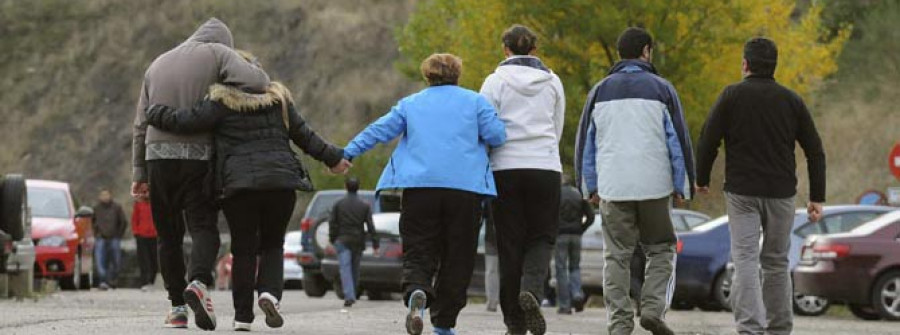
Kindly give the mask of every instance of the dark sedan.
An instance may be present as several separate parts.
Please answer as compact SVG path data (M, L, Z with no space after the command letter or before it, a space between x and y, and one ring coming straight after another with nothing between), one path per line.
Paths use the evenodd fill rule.
M399 229L399 213L374 214L373 219L380 245L380 252L376 255L371 247L371 242L367 242L367 246L360 261L360 278L357 291L360 296L364 292L372 300L390 299L391 293L402 293L402 260L403 252ZM340 279L338 258L335 251L328 240L328 222L323 222L317 229L314 243L319 246L323 246L325 256L321 262L322 273L325 279L330 282L339 298L343 299ZM484 295L484 233L483 228L479 240L478 252L476 256L475 268L469 290L470 295Z
M895 211L857 227L848 233L809 237L804 244L800 263L794 273L796 291L847 303L852 313L861 319L870 320L884 319L894 321L900 321L900 211Z
M726 271L727 265L730 260L730 236L726 216L722 216L698 227L689 232L680 233L676 271L676 282L673 303L673 307L680 309L688 309L696 306L706 310L728 309L729 305L727 301L730 292L731 274ZM814 234L830 234L846 232L870 220L895 209L890 207L878 206L849 205L845 206L828 206L824 208L823 219L818 222L809 222L806 210L802 209L796 211L791 237L791 248L789 252L790 268L793 269L799 261L801 247L805 238ZM794 309L798 315L820 315L828 310L829 300L814 296L799 294L795 296Z

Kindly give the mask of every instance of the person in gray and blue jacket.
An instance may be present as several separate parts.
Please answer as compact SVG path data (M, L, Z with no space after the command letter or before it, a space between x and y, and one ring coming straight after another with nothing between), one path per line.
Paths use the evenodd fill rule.
M585 105L576 145L576 168L580 168L579 178L592 201L600 205L605 243L604 300L609 311L608 327L610 334L631 334L634 328L634 314L628 293L630 284L630 263L637 243L641 244L648 259L648 267L641 297L641 326L655 334L673 334L664 321L666 311L671 300L674 282L675 248L677 240L670 217L671 197L681 202L691 196L694 176L693 157L689 135L678 96L671 83L660 77L652 64L652 36L641 28L628 28L619 37L617 45L621 60L610 69L609 75L592 89Z

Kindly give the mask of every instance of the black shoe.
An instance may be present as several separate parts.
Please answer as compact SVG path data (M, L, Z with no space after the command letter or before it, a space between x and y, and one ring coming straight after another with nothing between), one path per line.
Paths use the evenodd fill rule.
M562 308L560 309L558 309L557 313L563 315L572 315L573 313L572 309Z
M534 335L543 335L546 331L546 322L542 314L540 304L537 300L534 295L529 292L521 292L519 295L519 304L524 312L526 328Z
M345 308L349 308L353 306L355 302L354 301L346 300L343 305Z
M650 316L645 316L640 318L640 325L645 329L650 332L654 335L674 335L674 333L666 324L662 319L656 317Z
M583 312L585 307L586 302L584 298L580 299L576 299L574 300L572 306L573 304L574 311L579 313Z

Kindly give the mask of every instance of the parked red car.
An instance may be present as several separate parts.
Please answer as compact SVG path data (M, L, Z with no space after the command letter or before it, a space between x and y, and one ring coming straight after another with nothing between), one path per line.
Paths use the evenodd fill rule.
M93 268L93 252L94 240L89 217L76 217L74 201L68 184L63 182L36 180L26 180L28 203L31 209L32 227L31 237L34 241L36 258L35 265L35 277L59 279L61 288L68 289L90 288Z
M819 236L810 236L804 244L799 265L794 271L795 290L804 294L820 296L833 300L846 302L853 314L862 319L869 320L883 319L900 322L900 211L895 211L868 222L847 233Z

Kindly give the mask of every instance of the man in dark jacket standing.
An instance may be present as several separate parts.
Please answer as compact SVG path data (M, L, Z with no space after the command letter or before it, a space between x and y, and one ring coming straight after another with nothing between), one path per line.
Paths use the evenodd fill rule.
M121 251L120 242L125 233L128 223L124 212L121 206L113 201L110 191L105 189L100 192L99 202L94 208L94 215L93 228L95 236L95 256L100 284L99 289L106 290L117 285L117 276L121 263Z
M359 189L359 180L355 178L350 178L345 182L347 196L335 203L332 209L329 222L329 237L338 254L340 266L340 274L345 303L343 307L350 307L356 302L356 288L359 278L360 259L365 246L365 236L367 232L372 240L372 245L376 254L379 248L379 242L376 238L371 206L358 197L357 193Z
M767 38L754 38L745 43L742 69L744 80L725 88L709 114L698 147L697 188L702 193L708 192L711 171L720 143L724 138L726 150L726 179L725 188L731 238L731 255L735 265L735 278L731 293L733 311L739 334L791 334L793 325L792 306L792 290L788 259L794 215L796 184L795 143L799 142L807 158L810 190L808 211L811 222L818 221L822 214L822 204L825 200L825 156L823 147L812 118L802 99L794 92L776 82L774 76L778 55L775 43Z
M595 222L595 213L591 204L583 198L580 192L574 186L566 184L561 187L560 208L560 219L559 234L557 238L555 260L555 267L557 283L558 314L572 314L573 304L578 312L583 311L584 297L581 287L581 281L580 262L582 233Z
M262 69L246 61L233 50L233 37L228 27L220 20L213 18L203 24L184 42L156 58L145 72L134 119L133 146L133 175L132 194L137 197L148 192L152 203L153 218L158 232L161 272L172 308L165 322L168 327L183 328L187 326L187 304L193 309L197 327L206 330L216 329L216 320L207 288L213 284L212 274L220 243L217 225L217 211L211 196L204 192L212 153L211 136L207 133L188 135L169 133L147 125L145 111L150 105L164 105L176 108L190 108L203 98L211 84L222 83L257 92L263 92L269 83L269 78ZM185 229L190 232L193 242L189 269L185 269L182 247Z

